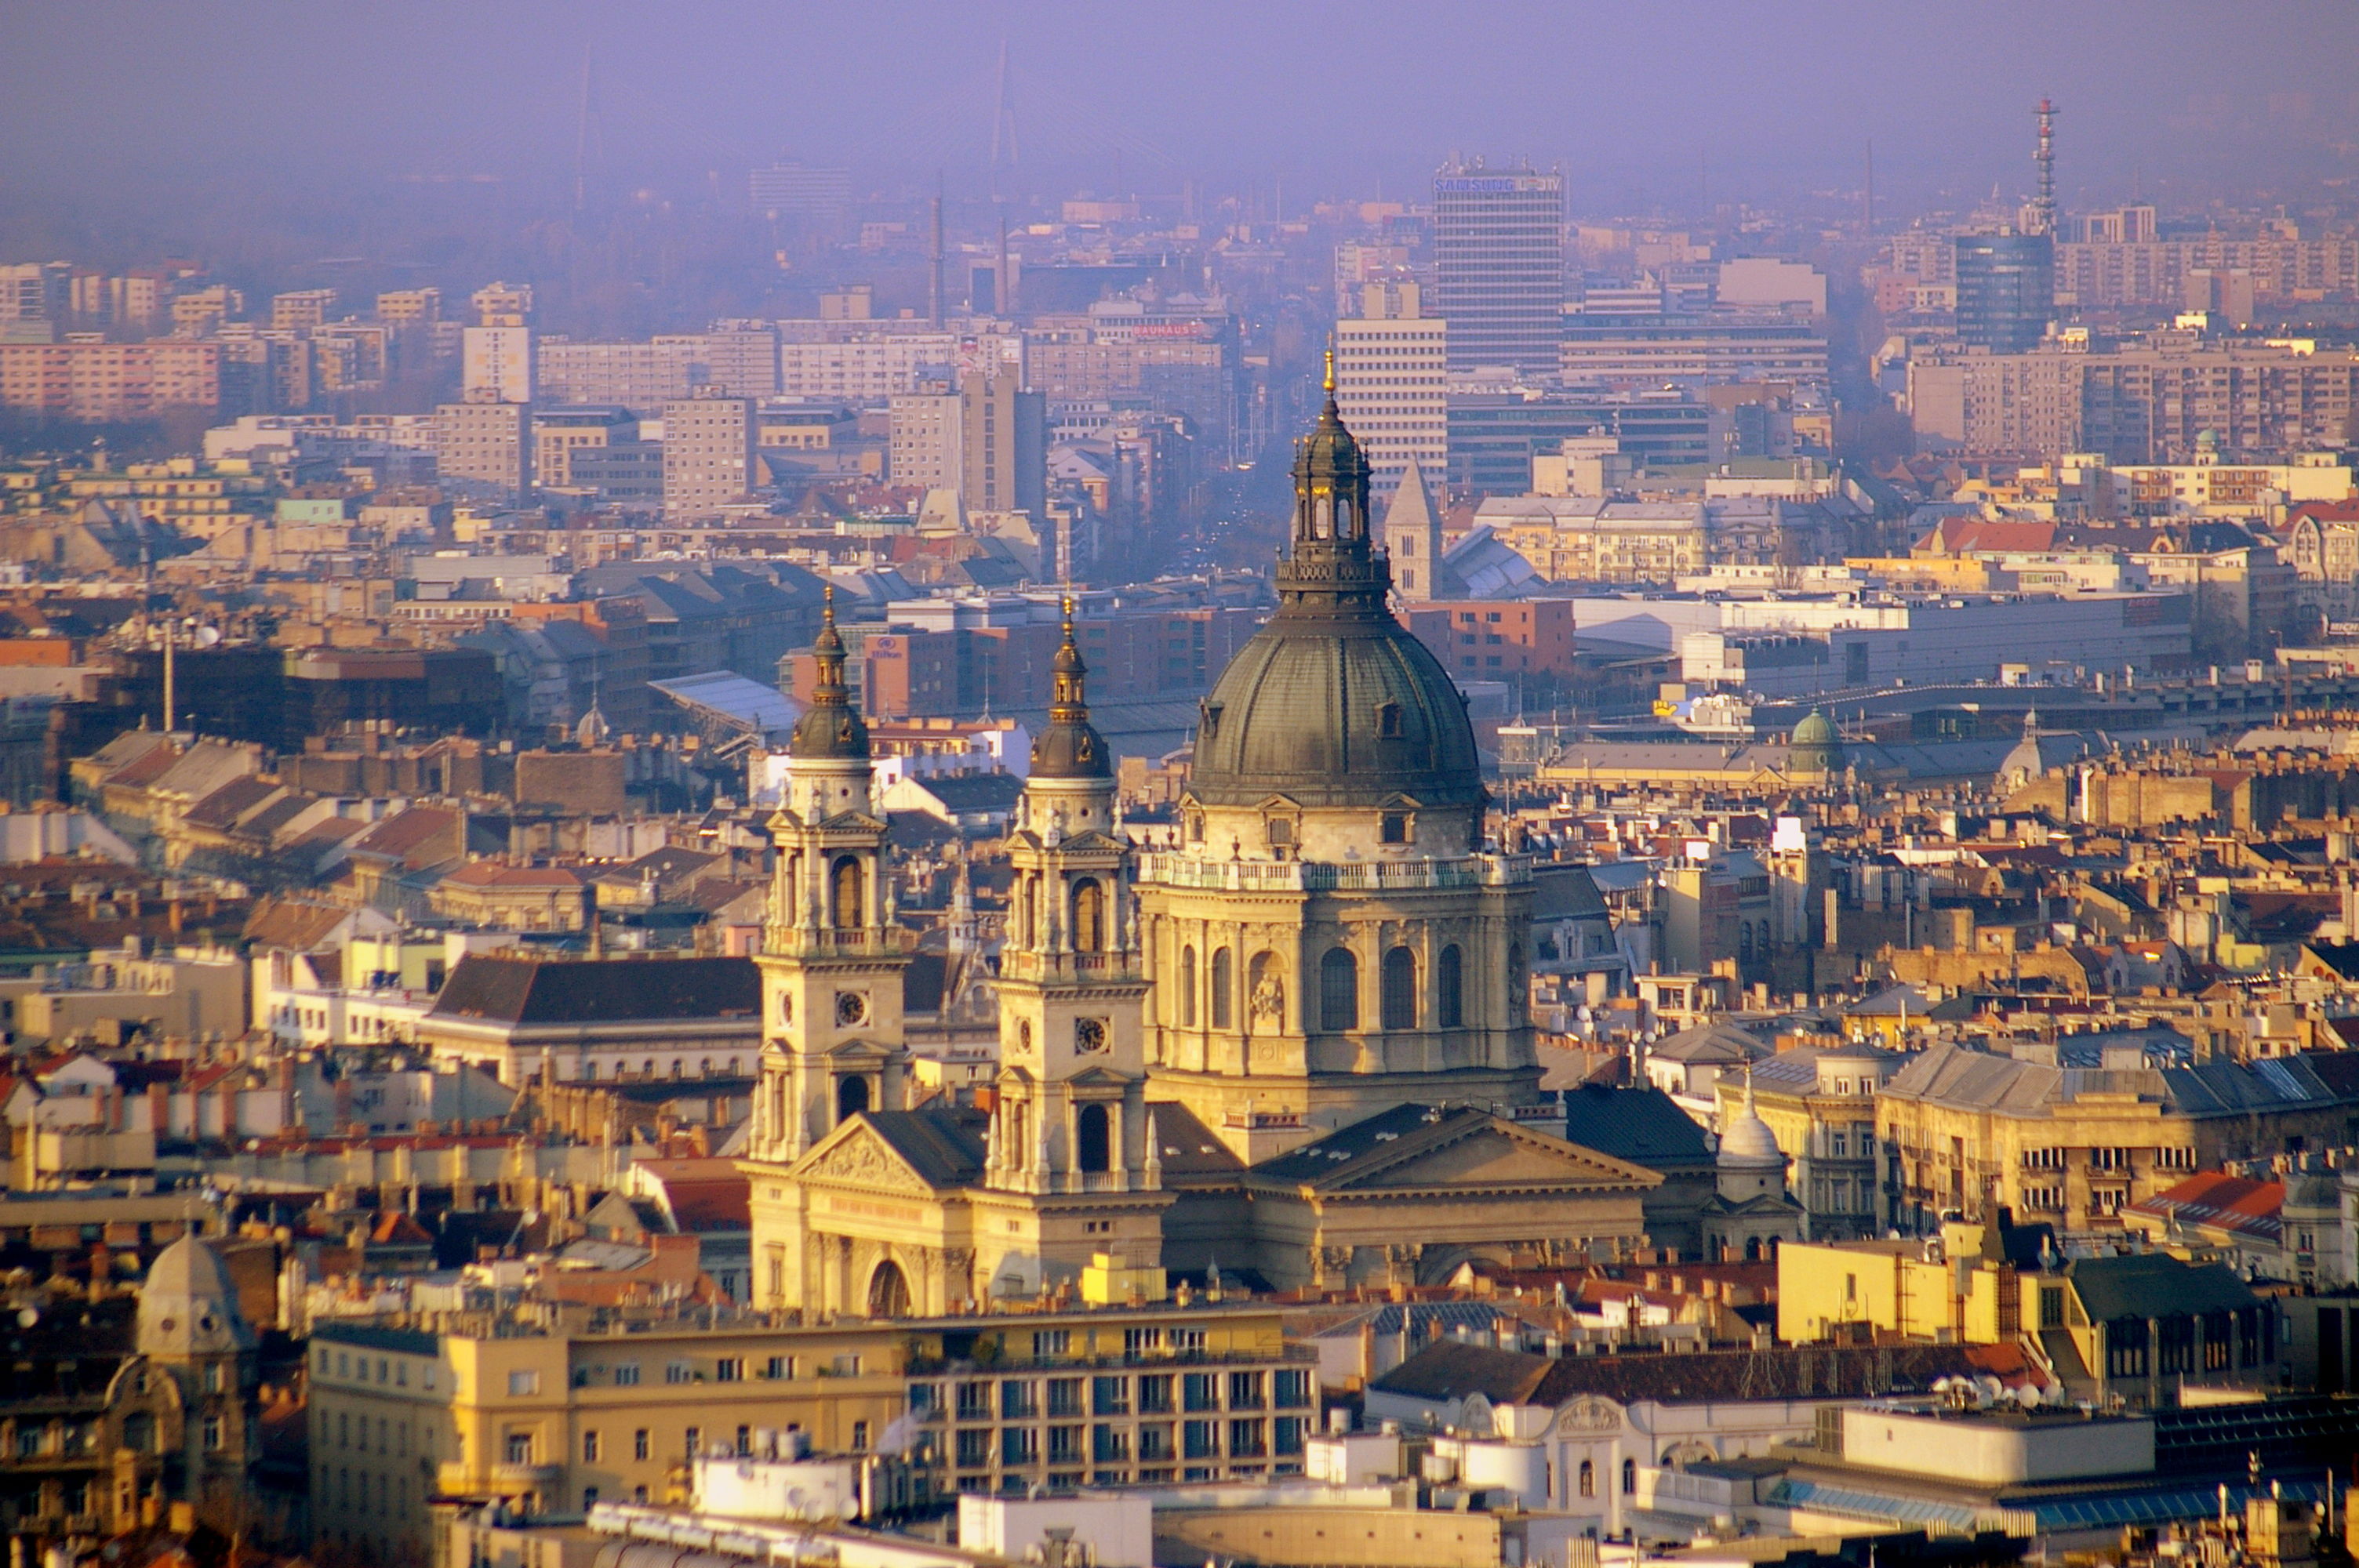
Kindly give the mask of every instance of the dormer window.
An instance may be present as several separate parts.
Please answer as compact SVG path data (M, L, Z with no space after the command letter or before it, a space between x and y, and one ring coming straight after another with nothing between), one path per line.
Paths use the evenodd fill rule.
M1289 817L1273 817L1266 820L1267 842L1274 848L1285 848L1292 846L1295 841L1295 825Z
M1410 841L1409 822L1406 812L1385 812L1380 818L1380 841L1386 844L1405 844Z
M1375 711L1377 735L1381 738L1396 739L1404 735L1403 711L1399 703L1386 702L1378 705Z

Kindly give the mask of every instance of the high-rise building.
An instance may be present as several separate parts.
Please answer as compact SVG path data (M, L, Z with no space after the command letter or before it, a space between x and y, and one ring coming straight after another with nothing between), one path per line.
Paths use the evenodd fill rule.
M533 330L524 325L471 326L463 329L462 396L470 403L530 404L535 397Z
M1455 371L1490 364L1540 373L1555 373L1563 297L1564 191L1561 175L1519 168L1500 170L1454 163L1435 176L1433 225L1436 313L1449 323L1449 369Z
M1411 462L1436 475L1443 470L1447 456L1447 323L1421 314L1417 285L1365 285L1364 315L1335 323L1335 396L1345 422L1361 438L1377 494L1390 494Z
M2054 313L2055 263L2052 235L2041 232L1968 234L1955 238L1956 325L1961 342L1996 353L2026 352L2037 347L2045 336Z
M960 397L962 424L961 454L963 469L961 497L970 512L1024 512L1037 523L1045 520L1047 429L1045 397L1039 393L1022 389L1020 376L1009 370L986 374L969 374L963 379Z
M510 499L520 499L532 484L529 407L521 404L493 402L445 404L438 406L435 447L438 468L446 480L471 481L505 492Z
M668 403L663 406L664 513L668 520L713 514L722 507L744 499L764 479L758 465L756 402L750 398L702 397Z

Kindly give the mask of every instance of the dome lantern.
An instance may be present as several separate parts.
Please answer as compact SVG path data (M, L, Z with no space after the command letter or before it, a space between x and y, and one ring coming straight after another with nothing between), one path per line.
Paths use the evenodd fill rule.
M788 756L799 760L867 760L870 754L868 736L864 723L850 701L846 673L847 654L836 623L833 586L825 589L821 630L812 644L816 669L811 706L795 724L788 744Z

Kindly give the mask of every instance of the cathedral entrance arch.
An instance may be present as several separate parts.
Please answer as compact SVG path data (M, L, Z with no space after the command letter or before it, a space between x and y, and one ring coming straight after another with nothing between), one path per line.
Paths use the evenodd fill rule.
M878 1264L870 1278L867 1294L868 1309L869 1317L901 1317L909 1315L911 1305L910 1291L905 1274L897 1262L887 1259Z

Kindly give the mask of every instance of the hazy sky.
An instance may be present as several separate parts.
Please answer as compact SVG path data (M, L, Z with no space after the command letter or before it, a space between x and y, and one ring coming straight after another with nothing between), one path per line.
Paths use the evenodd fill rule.
M480 175L541 188L571 174L584 48L592 59L600 173L611 182L716 182L734 193L745 165L790 152L891 187L943 166L953 182L975 179L988 145L999 45L1009 44L1024 185L1038 195L1122 185L1150 192L1285 181L1289 208L1317 194L1398 194L1451 149L1563 164L1576 211L1604 211L1645 202L1691 209L1703 181L1716 200L1857 184L1864 144L1874 137L1879 189L1897 205L1938 190L2027 185L2028 106L2044 92L2060 103L2061 182L2068 201L2241 185L2312 195L2359 171L2359 5L2315 4L1789 0L1783 4L1311 4L1204 0L1191 5L712 0L16 0L0 101L0 198L71 193L83 205L235 184Z

